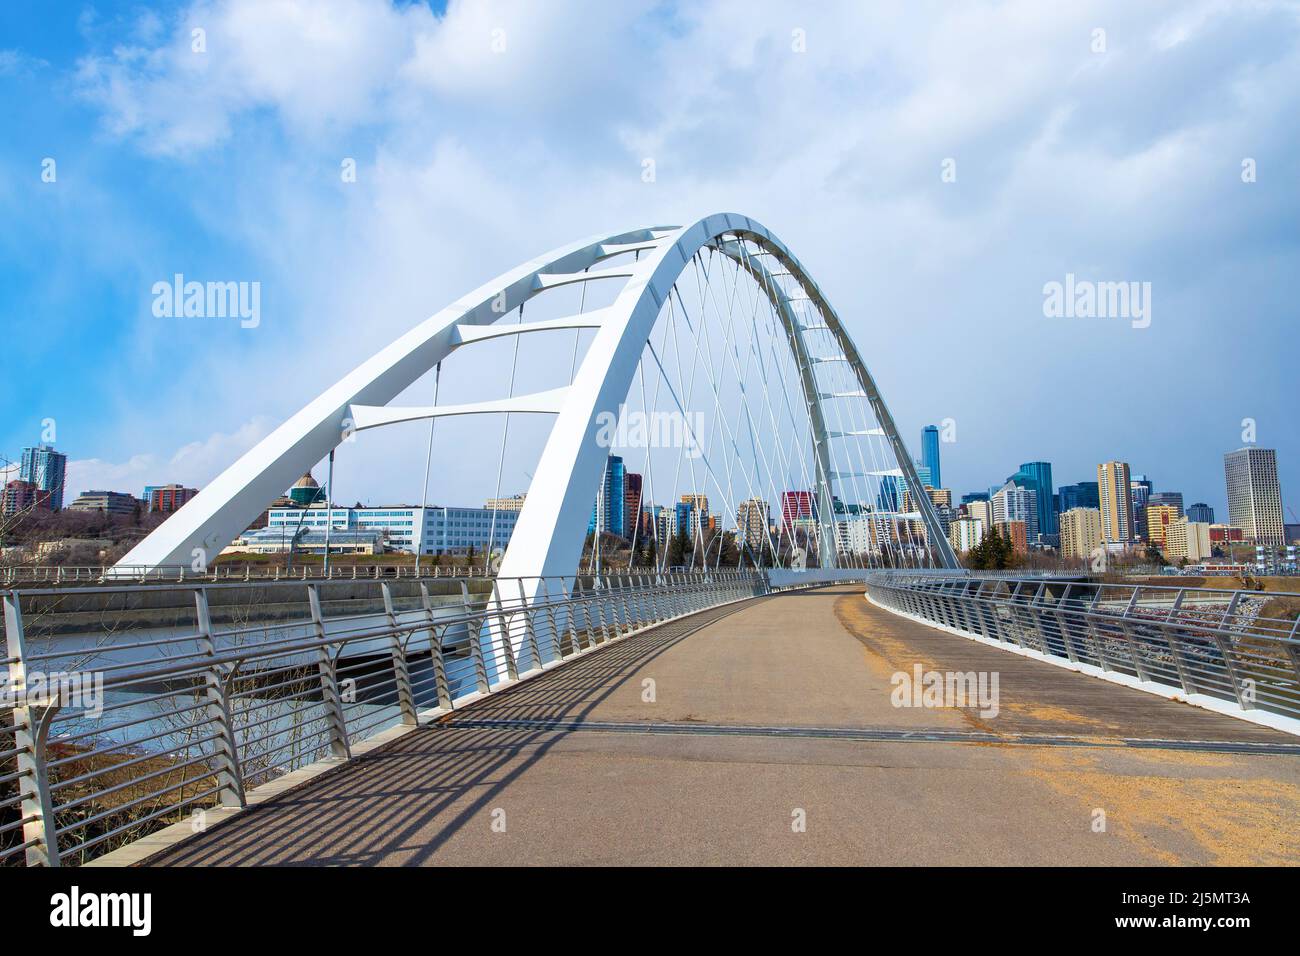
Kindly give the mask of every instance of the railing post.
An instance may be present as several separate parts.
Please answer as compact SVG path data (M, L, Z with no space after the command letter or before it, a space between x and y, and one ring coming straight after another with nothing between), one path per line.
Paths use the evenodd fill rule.
M470 600L467 583L463 579L458 582L460 587L465 615L465 625L469 640L469 648L473 664L477 691L483 694L488 694L490 687L482 645L481 630L484 624L480 622L477 626L473 622L473 611Z
M562 578L560 582L563 601L567 610L568 626L571 648L571 653L576 653L583 649L583 642L576 622L578 607L577 594L578 580L575 576L573 588L569 587L567 580ZM584 608L584 624L588 623Z
M561 633L557 617L555 604L550 598L548 585L544 577L538 580L539 592L541 596L541 606L545 611L549 622L551 651L555 661L562 660L564 656L561 643L560 634Z
M399 631L389 583L385 580L380 584L386 615L390 629L390 645L398 702L404 724L413 725L418 723L418 718L405 650Z
M522 577L516 579L519 591L520 611L524 618L524 636L525 644L531 656L534 668L539 669L543 666L533 619L534 610L527 598Z
M214 757L221 805L228 807L242 807L246 805L236 737L223 675L214 664L203 671L206 720L220 728L220 735L214 742ZM201 587L194 591L199 651L207 657L214 657L216 652L209 605L206 591Z
M453 705L446 673L441 637L435 625L431 599L426 582L420 581L420 588L422 604L429 634L431 663L438 706L445 710L450 710Z
M1222 634L1222 629L1236 612L1236 608L1241 597L1241 591L1236 591L1233 595L1221 620L1220 626L1214 629L1214 638L1224 660L1225 670L1238 705L1245 709L1254 709L1254 701L1247 701L1242 692L1241 681L1238 676L1232 658L1232 650L1228 639Z
M1106 586L1099 584L1089 609L1085 614L1085 620L1088 632L1093 638L1094 648L1100 668L1104 671L1111 670L1104 646L1104 638L1100 630L1095 623L1096 609L1100 602Z
M350 747L346 726L346 719L339 690L335 662L326 644L320 642L316 649L317 668L325 714L329 730L330 749L333 756L341 758L350 758ZM308 587L310 610L317 641L322 642L326 640L323 614L317 585L313 584Z
M600 622L601 639L600 643L607 643L611 637L606 617L606 604L608 600L608 588L602 584L599 576L593 576L594 594L595 594L594 603Z
M1133 632L1129 619L1129 615L1136 605L1140 594L1141 587L1134 587L1130 600L1121 614L1120 628L1128 645L1136 676L1145 683L1148 679L1146 669L1138 646L1138 642Z
M495 613L491 616L496 619L498 629L500 633L507 679L513 681L518 679L518 667L512 639L498 580L494 579L491 585L491 605L495 605ZM485 622L489 635L489 644L492 644L490 619L485 618Z
M1061 605L1067 601L1074 584L1067 583L1064 593L1057 600L1053 612L1056 619L1061 638L1068 659L1073 663L1077 663L1077 655L1074 648L1069 626L1061 609Z
M1177 670L1181 687L1184 692L1189 695L1196 693L1195 685L1185 659L1181 643L1176 637L1174 627L1169 623L1176 618L1185 595L1185 589L1180 588L1170 609L1165 621L1161 626L1167 642Z
M25 851L26 866L60 867L60 857L56 832L56 821L49 785L46 743L49 727L55 708L37 705L26 699L27 679L25 639L18 592L10 591L3 594L3 603L8 656L15 659L9 665L9 687L15 698L13 720L18 776L17 784L21 798L20 811L26 821L22 826L23 841L33 843Z

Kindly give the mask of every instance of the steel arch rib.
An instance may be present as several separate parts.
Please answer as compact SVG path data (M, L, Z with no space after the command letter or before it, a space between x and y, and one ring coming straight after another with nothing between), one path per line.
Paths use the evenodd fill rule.
M910 457L870 376L837 317L797 259L763 225L736 214L718 214L670 232L659 226L591 238L564 246L501 275L414 328L340 380L260 442L132 550L116 566L122 574L140 567L190 565L198 555L208 562L290 484L344 440L350 405L385 405L463 343L457 326L491 324L546 288L553 287L614 254L635 249L645 253L635 264L608 272L627 280L613 305L608 307L569 390L548 440L499 571L501 577L571 576L576 571L606 452L596 439L601 413L617 414L628 392L643 349L673 285L697 251L729 234L754 240L777 256L831 323L911 486L920 488ZM957 563L927 496L917 495L922 516L942 563L953 568ZM820 421L821 396L800 377L814 421ZM777 308L790 330L792 348L803 340L791 309Z
M610 235L595 236L560 247L497 277L421 323L349 373L268 435L130 551L115 566L115 573L129 576L137 567L190 566L200 557L209 563L222 548L244 531L262 510L303 474L344 440L349 405L385 405L461 345L457 325L489 325L529 299L540 287L540 274L581 272L607 256L606 245L650 240L654 230L642 229Z
M597 332L571 387L568 400L549 437L499 572L502 577L572 576L580 558L591 507L597 493L605 450L596 440L598 424L604 414L616 415L630 388L643 348L676 280L697 251L729 234L752 239L776 255L833 322L838 335L911 487L921 487L913 464L875 385L837 317L798 260L762 225L738 214L711 215L679 230L673 240L644 258L610 310L614 318ZM958 565L927 495L915 495L935 549L946 568ZM822 419L815 383L801 381L816 422ZM802 341L797 322L791 333L792 348ZM791 309L779 308L783 321L795 321ZM795 350L800 366L806 364Z

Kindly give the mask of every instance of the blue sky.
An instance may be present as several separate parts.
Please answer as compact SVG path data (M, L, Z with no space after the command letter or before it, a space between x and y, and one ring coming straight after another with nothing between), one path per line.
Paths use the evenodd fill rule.
M0 454L13 458L53 418L58 446L72 457L70 486L133 490L174 479L201 485L333 380L408 327L514 264L579 236L733 210L759 218L800 255L845 319L913 447L924 423L955 419L958 442L943 446L945 483L958 494L994 485L1028 459L1052 460L1057 483L1095 479L1096 462L1120 457L1165 489L1224 508L1222 452L1241 446L1242 419L1254 419L1260 445L1277 448L1285 502L1300 505L1300 430L1295 423L1300 17L1295 4L819 4L812 10L748 2L396 4L380 0L203 0L191 3L7 3L0 10L0 356ZM174 275L262 283L262 324L153 317L151 286ZM1042 286L1066 276L1152 283L1152 324L1140 330L1121 320L1045 318ZM366 447L379 469L355 460L339 481L340 498L414 500L423 453L405 432ZM483 482L448 463L436 493L450 503L478 503ZM356 159L359 181L345 185L338 172L342 158ZM468 433L449 462L482 452ZM642 158L656 158L657 182L641 182ZM1257 182L1241 182L1245 158L1256 161ZM205 29L206 52L191 50L193 28ZM509 39L504 54L489 49L496 28ZM43 159L55 159L56 181L41 181ZM956 159L956 182L940 180L946 158ZM792 52L792 30L803 30L807 52Z

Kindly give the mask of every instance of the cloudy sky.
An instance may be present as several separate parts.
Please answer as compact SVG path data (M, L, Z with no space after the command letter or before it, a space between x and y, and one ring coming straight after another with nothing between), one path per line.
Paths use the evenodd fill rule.
M6 3L0 13L0 455L15 457L52 419L57 445L71 456L70 493L96 486L129 491L172 480L202 485L316 393L401 332L513 265L578 237L734 210L759 219L810 268L856 338L914 452L923 423L954 419L957 442L943 446L945 483L958 494L998 483L1026 460L1051 460L1058 484L1093 479L1097 461L1120 457L1163 488L1224 508L1222 452L1241 446L1244 418L1279 455L1284 500L1300 508L1300 431L1295 422L1300 123L1300 9L1285 3L820 3L809 7L748 1L429 3L371 0L202 0L192 3ZM341 469L338 496L379 502L417 499L425 448L407 432L368 444ZM172 277L261 282L261 323L155 317L151 287ZM1043 286L1070 273L1095 281L1151 282L1151 322L1044 316ZM456 477L479 450L467 433L439 455L436 497L454 505L481 503L482 480ZM339 174L345 159L356 161L355 183ZM655 160L655 182L642 181L644 159Z

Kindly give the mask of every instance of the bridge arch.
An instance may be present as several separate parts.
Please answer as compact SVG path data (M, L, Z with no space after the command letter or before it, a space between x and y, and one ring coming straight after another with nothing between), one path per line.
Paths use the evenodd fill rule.
M759 284L782 322L798 372L802 397L812 424L822 566L836 563L832 483L836 476L828 449L831 438L847 434L827 428L823 402L840 396L820 391L802 324L791 303L798 298L808 299L838 346L879 426L871 432L887 441L897 467L888 471L916 490L922 485L885 402L849 334L813 279L784 244L757 221L735 214L716 214L682 227L650 227L578 240L506 272L420 324L350 372L267 436L121 559L116 570L127 575L140 569L211 562L273 499L355 431L413 419L484 413L533 413L557 415L499 570L501 577L569 576L576 570L608 449L597 440L601 421L619 413L652 330L676 282L696 254L707 248L728 257ZM389 402L461 346L484 339L565 328L596 330L590 345L568 388L484 402L416 408L391 408ZM612 278L624 281L613 305L574 316L516 325L493 325L539 293L562 285ZM918 494L913 502L939 566L958 566L928 495ZM636 262L598 268L632 252Z

